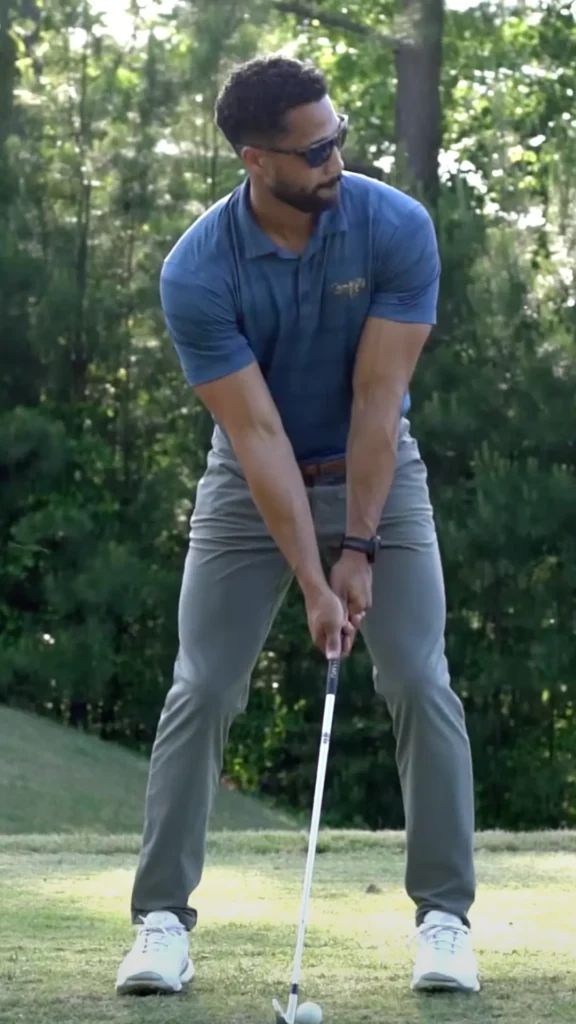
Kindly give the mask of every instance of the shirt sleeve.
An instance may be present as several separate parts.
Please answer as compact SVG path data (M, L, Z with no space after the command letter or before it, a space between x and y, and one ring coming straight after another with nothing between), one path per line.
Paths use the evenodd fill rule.
M440 261L435 231L431 217L421 204L416 204L408 216L404 218L390 239L385 241L379 237L376 229L375 282L369 316L394 321L430 324L436 324L440 271Z
M196 272L165 261L160 278L160 291L162 308L167 328L173 342L187 381L193 386L204 384L227 376L244 368L255 361L255 356L246 338L238 328L231 300L225 285L216 274L208 275L206 271Z

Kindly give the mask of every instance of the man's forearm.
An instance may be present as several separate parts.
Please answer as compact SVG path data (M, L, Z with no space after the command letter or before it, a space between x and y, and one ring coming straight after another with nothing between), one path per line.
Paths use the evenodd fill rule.
M309 595L327 585L320 557L312 516L304 482L289 441L285 434L279 431L270 432L254 430L235 440L234 447L250 488L254 500L271 534L293 571L304 594Z
M376 534L383 510L394 476L396 465L401 399L397 400L393 395L387 402L380 389L362 394L355 394L347 450L347 514L346 533L368 539Z

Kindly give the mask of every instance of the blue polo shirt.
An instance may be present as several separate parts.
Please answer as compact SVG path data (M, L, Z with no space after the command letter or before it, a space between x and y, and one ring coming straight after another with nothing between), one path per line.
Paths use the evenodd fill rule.
M353 368L366 317L435 324L440 268L436 237L430 216L419 202L384 183L345 171L339 204L321 214L304 252L297 256L274 243L259 227L251 211L248 181L211 207L183 235L163 263L160 286L164 317L188 383L197 386L229 375L258 361L298 460L305 462L339 457L345 454L351 416ZM402 413L410 407L407 395Z

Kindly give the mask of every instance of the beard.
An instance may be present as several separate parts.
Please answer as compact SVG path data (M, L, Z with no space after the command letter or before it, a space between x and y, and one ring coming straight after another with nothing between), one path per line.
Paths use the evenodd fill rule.
M298 211L307 214L317 214L332 208L338 203L340 190L338 186L341 180L341 175L326 184L311 191L295 188L285 183L278 183L270 188L273 195L280 201Z

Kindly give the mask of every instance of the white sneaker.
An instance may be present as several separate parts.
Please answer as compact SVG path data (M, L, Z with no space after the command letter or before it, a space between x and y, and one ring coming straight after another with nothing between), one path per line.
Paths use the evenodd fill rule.
M460 918L448 913L430 911L411 942L418 942L418 947L411 986L413 991L432 990L453 990L467 992L480 992L477 961L473 950L470 929L464 925Z
M169 912L151 912L144 918L133 946L121 965L118 972L116 984L116 994L176 993L182 991L182 985L191 981L194 976L194 968L189 956L189 943L187 931L176 916Z

